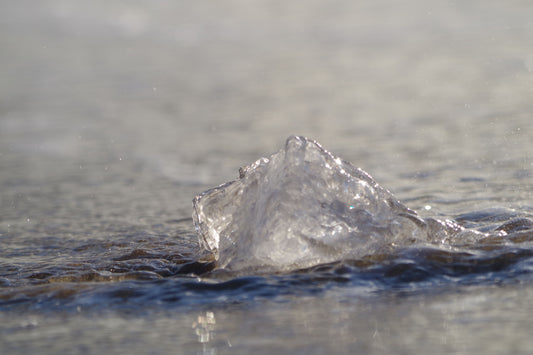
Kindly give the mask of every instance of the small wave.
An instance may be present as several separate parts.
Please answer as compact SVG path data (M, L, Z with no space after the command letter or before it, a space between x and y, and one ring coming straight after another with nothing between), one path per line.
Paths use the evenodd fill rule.
M152 307L187 307L199 305L246 303L261 300L283 301L298 296L309 296L341 289L359 290L359 294L370 296L378 292L417 292L435 289L449 285L479 285L533 281L533 252L530 235L527 247L521 244L501 245L499 249L483 250L446 250L435 247L411 247L397 250L391 254L376 254L358 259L338 261L297 270L250 276L222 269L216 269L213 262L192 261L177 265L176 273L164 276L151 271L144 271L81 273L76 276L48 276L43 283L19 287L3 287L0 291L0 309L7 310L76 311L80 309L130 311L141 308L146 310Z

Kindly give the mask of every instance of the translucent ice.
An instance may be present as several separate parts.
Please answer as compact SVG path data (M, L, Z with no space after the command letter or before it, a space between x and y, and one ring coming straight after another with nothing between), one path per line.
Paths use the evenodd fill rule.
M353 259L376 253L385 253L396 247L419 242L427 242L429 237L443 239L461 227L436 220L421 220L414 212L403 205L387 190L378 185L366 172L334 156L320 146L317 142L303 137L291 136L282 150L268 158L262 158L250 165L240 169L240 178L209 190L195 197L193 218L202 247L214 253L219 267L231 270L255 269L268 270L286 270L306 267L346 259Z

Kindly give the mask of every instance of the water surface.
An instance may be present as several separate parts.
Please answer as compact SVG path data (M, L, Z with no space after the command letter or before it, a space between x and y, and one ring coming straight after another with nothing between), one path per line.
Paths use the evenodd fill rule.
M124 3L55 1L3 1L0 17L0 219L0 348L2 353L291 353L527 353L533 346L531 339L533 244L528 228L512 232L510 238L443 251L429 248L399 250L395 253L278 274L234 275L214 269L207 256L199 250L191 218L191 201L198 192L236 178L239 167L277 151L289 134L301 134L317 140L334 153L364 169L421 216L455 220L468 227L491 232L515 218L532 219L532 137L531 118L533 6L526 2L467 1L462 3L412 0L397 6L388 2L307 2L305 7L280 1L229 1L223 5L165 1Z

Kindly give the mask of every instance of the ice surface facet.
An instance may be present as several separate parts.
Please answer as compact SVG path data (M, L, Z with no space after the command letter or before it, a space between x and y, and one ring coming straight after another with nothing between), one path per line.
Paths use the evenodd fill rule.
M268 158L262 158L250 165L241 169L238 179L207 191L195 197L193 219L198 232L201 245L214 253L219 267L231 270L255 269L268 270L284 270L307 267L339 260L359 258L371 254L387 251L395 247L427 240L429 226L412 211L396 200L390 192L377 184L366 172L334 156L320 146L317 142L303 137L290 136L282 150ZM441 222L433 221L440 227Z

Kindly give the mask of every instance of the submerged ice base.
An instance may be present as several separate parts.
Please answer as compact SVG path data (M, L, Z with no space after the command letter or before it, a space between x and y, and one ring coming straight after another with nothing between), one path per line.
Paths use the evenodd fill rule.
M317 142L303 137L292 136L287 139L285 148L268 158L262 158L247 167L241 168L239 179L209 190L195 197L193 218L202 247L214 253L219 267L234 271L247 269L276 270L291 270L340 260L355 259L378 253L386 253L397 247L432 241L440 242L461 229L457 225L436 220L422 220L411 210L398 201L389 191L381 187L364 171L334 156L320 146Z

